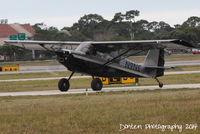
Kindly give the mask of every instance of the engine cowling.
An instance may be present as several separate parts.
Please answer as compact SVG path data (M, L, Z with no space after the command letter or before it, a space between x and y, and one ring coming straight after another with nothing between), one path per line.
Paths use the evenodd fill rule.
M84 55L86 54L80 51L65 49L61 49L59 50L58 50L55 52L57 56L57 60L61 63L64 63L70 55L76 54L77 55Z

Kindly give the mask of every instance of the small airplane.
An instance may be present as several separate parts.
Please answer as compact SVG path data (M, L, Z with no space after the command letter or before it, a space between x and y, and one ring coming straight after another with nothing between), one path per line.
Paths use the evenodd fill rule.
M63 92L68 91L70 84L69 82L72 77L74 73L81 73L86 74L92 76L91 88L95 91L100 91L103 86L102 81L97 77L113 77L117 78L122 77L149 78L153 78L157 81L160 88L163 88L163 83L158 80L158 77L163 76L166 69L175 69L175 67L164 67L165 62L164 58L165 52L170 53L170 50L178 49L178 50L182 49L185 50L194 48L198 48L198 47L185 41L177 39L169 39L167 40L146 40L124 41L89 41L85 42L57 41L36 41L26 40L22 41L16 40L8 40L4 42L7 44L13 45L27 49L34 50L45 50L54 52L57 56L57 60L73 73L67 78L63 78L58 82L58 86L59 90ZM143 64L137 64L127 58L131 56L134 56L144 52L148 51L146 58Z

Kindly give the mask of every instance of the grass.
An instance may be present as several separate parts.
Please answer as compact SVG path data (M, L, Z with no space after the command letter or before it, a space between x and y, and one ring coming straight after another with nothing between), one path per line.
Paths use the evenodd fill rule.
M194 65L190 66L176 66L182 70L179 71L200 71L200 66L198 65Z
M57 86L58 80L42 80L40 81L31 81L13 82L0 82L0 92L8 92L25 91L33 91L52 90L57 90L58 88ZM185 84L200 83L200 74L183 74L179 75L170 75L162 77L159 79L165 84ZM86 78L88 79L71 79L70 82L70 88L73 89L86 88L90 88L91 78ZM139 81L141 86L156 85L157 85L157 83L154 79L148 78L141 78ZM123 85L110 85L113 86L125 86ZM126 86L135 86L130 84ZM107 87L106 85L105 87Z
M167 75L159 78L160 82L161 81L165 84L191 84L200 83L200 74L181 74L179 75ZM155 85L158 83L153 79L149 79L143 78L145 79L140 79L140 81L141 85Z
M187 60L185 61L196 60L200 60L200 55L196 54L197 55L191 54L172 54L174 55L165 56L167 62L168 61L184 61Z
M57 84L59 80L43 80L41 81L30 81L14 82L0 82L0 92L9 92L26 91L35 91L52 90L56 90L58 89ZM77 79L72 79L70 82L72 90L73 89L74 89L90 87L90 79L79 79L77 83Z
M70 76L71 72L70 71L66 71L64 72L47 72L31 73L27 73L11 74L0 74L0 80L4 80L15 79L21 79L36 78L43 78L58 77L65 77ZM75 73L74 76L79 76L83 74Z
M0 66L14 66L18 64L21 66L44 66L57 65L61 65L55 60L48 60L44 61L22 61L8 62L0 62Z
M118 134L130 133L147 134L166 134L170 133L177 134L181 134L176 130L173 132L166 130L166 132L162 132L159 130L127 130L120 132L119 127L120 124L133 124L137 125L152 124L163 124L172 125L175 123L181 125L196 123L199 125L200 121L200 89L190 90L183 90L163 91L123 92L117 93L105 93L93 94L88 96L82 95L72 95L50 96L24 97L0 97L0 134L73 134ZM183 130L182 134L198 134L200 130L198 126L197 130Z

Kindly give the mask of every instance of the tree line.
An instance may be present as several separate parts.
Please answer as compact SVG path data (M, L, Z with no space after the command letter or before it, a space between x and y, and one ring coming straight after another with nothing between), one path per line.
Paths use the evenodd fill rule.
M102 40L100 41L107 40L131 40L131 39L135 40L156 39L166 39L175 38L182 39L187 41L196 43L200 41L200 17L195 16L189 17L186 21L181 24L177 24L173 26L171 26L167 23L163 21L158 22L154 21L150 22L146 20L135 20L140 15L140 11L136 10L131 10L124 13L124 14L120 12L115 14L112 20L108 20L104 19L101 15L95 14L90 14L82 16L79 20L70 27L63 27L60 32L56 27L46 27L44 23L38 23L33 26L36 32L35 40L57 40L66 41L70 40L75 41L85 41L90 40L97 41Z
M65 27L60 30L57 28L52 26L48 27L43 23L37 23L32 27L36 30L35 40L46 40L51 41L55 40L60 41L99 41L114 40L112 41L121 40L140 40L163 39L180 39L185 40L189 42L196 43L200 43L200 17L194 16L189 17L188 19L181 24L177 24L173 26L171 26L167 23L163 21L158 21L160 22L154 21L150 22L146 20L135 20L140 15L140 11L136 10L131 10L124 13L119 12L114 14L113 18L111 20L107 20L102 16L98 14L90 14L82 16L81 18L70 27ZM15 48L11 48L6 48L8 54L13 53L9 51L16 51L20 57L22 53L21 49ZM52 56L47 52L37 52L39 56L42 54L46 56ZM0 47L0 53L5 52L5 47Z

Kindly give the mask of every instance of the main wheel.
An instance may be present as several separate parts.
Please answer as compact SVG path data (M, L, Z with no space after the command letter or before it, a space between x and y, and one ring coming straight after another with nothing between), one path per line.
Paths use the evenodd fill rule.
M70 86L69 81L67 79L63 78L64 79L59 80L58 85L58 87L61 92L65 92L68 91L68 90Z
M98 78L96 78L92 80L91 84L91 88L95 91L100 91L101 90L103 86L102 81Z

